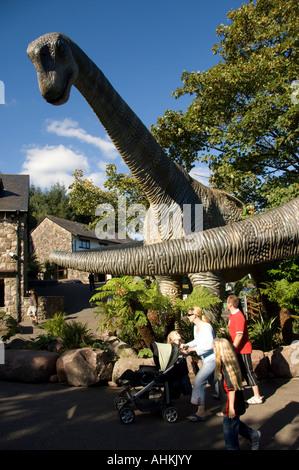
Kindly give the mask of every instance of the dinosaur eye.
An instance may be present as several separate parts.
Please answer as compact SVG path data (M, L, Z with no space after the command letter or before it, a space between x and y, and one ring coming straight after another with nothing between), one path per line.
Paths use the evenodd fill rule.
M40 55L41 61L44 67L48 64L51 58L51 55L48 46L43 46L40 50Z
M63 39L61 38L57 40L56 47L56 53L61 54L59 55L63 55L65 51L65 44Z

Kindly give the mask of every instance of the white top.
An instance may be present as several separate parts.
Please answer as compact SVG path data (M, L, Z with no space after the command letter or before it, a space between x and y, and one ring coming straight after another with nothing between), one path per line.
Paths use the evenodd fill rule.
M198 333L197 332L197 327L198 326L194 325L194 340L186 344L190 347L194 347L197 354L200 356L210 350L213 350L213 342L215 338L215 334L213 328L209 323L202 323ZM204 361L209 360L215 360L215 356L214 353L211 354L202 360Z

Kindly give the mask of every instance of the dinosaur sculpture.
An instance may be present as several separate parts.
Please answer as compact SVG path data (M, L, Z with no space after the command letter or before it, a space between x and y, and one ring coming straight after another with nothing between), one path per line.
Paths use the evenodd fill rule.
M125 248L118 251L118 264L115 263L115 253L108 249L101 250L101 256L96 252L53 252L50 259L60 265L88 271L111 272L116 275L164 275L169 273L173 275L220 270L228 273L228 278L231 278L231 271L239 269L245 273L253 266L263 264L276 259L282 259L299 255L299 197L279 207L237 223L210 229L189 235L181 239L169 240L161 243L131 248Z
M242 224L242 203L232 196L224 192L206 187L192 178L177 164L171 161L148 130L115 90L101 71L73 41L61 33L49 33L30 43L26 52L36 68L40 91L45 100L54 105L64 104L68 100L72 84L78 89L90 105L106 130L127 165L142 187L149 201L152 212L156 218L160 207L170 208L174 205L181 209L187 204L194 208L196 204L203 204L203 232L187 236L183 233L176 239L177 235L169 233L162 224L158 236L153 238L150 229L144 230L147 235L143 247L125 250L103 250L93 253L57 253L52 255L52 260L61 265L77 269L116 274L150 274L158 278L162 291L179 296L184 273L189 276L193 285L201 284L209 286L219 297L224 283L223 272L228 268L246 266L252 264L246 260L247 252L242 262L239 258L235 240ZM288 250L281 246L281 252L272 253L272 245L280 234L281 225L276 227L266 216L269 221L268 237L273 238L262 242L271 245L269 259L295 253L298 240L294 235L293 246L290 240L279 242L287 244ZM207 255L199 256L206 238L214 249L212 259L205 265ZM257 240L257 250L262 240L258 232L254 232L254 236L244 233L251 243ZM224 241L223 233L231 245L226 245L223 261L218 251ZM298 220L293 229L298 234ZM229 253L233 254L234 264L229 259ZM198 249L189 249L197 244ZM243 252L247 245L244 240ZM270 235L272 226L274 233ZM226 267L225 260L230 263Z
M203 230L241 220L242 212L242 203L227 193L206 187L190 177L181 167L169 159L150 132L114 89L101 71L72 40L60 33L51 33L43 36L34 41L28 46L27 53L36 68L39 86L42 96L50 103L54 105L61 105L68 100L72 83L81 92L96 114L119 151L123 159L144 190L149 202L154 217L158 217L159 208L176 206L182 209L184 204L194 205L203 204ZM215 282L221 286L221 274L211 273L203 278L201 274L191 273L193 284L200 283L207 283L211 287L215 286ZM147 236L144 242L148 244L155 243L174 236L165 229L162 222L158 239L153 239L150 229L145 230ZM171 276L169 287L178 293L181 287L181 273L175 277ZM160 287L164 285L160 278Z

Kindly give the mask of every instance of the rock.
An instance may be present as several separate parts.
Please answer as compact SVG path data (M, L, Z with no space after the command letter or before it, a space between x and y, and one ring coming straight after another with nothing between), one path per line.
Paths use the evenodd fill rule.
M121 341L116 337L110 337L104 342L109 345L108 346L108 352L114 356L116 356L120 358L131 357L136 357L137 359L137 354L135 350L131 348L128 344Z
M265 354L268 358L270 366L271 371L277 376L282 377L299 377L299 341L294 341L291 345L280 347Z
M154 362L153 358L143 358L132 357L128 358L120 358L115 364L113 369L112 378L112 382L116 384L118 380L121 376L126 370L131 370L134 372L138 370L142 365L148 365L153 366Z
M48 345L47 350L50 351L60 353L62 352L64 347L63 340L60 338L56 338L55 340L51 341Z
M20 382L32 383L47 382L51 376L56 374L56 362L59 356L57 353L45 351L21 350L13 350L7 349L5 352L5 363L0 365L0 380L4 380Z
M28 341L24 340L26 339L15 337L17 338L12 339L10 342L5 344L6 349L26 349L28 344Z
M57 362L57 373L59 382L66 382L70 385L75 386L90 386L98 383L101 381L107 381L111 380L113 365L107 352L99 349L95 349L86 347L88 348L75 349L68 351L61 355Z
M266 357L264 352L260 350L253 350L251 356L252 361L253 369L255 372L257 379L260 380L267 377L268 375L268 362L267 357Z

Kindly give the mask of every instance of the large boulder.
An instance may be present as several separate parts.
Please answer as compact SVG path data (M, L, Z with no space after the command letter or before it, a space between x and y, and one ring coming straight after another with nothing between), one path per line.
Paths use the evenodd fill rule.
M253 350L251 356L252 363L253 369L255 372L257 379L260 380L267 377L268 375L268 361L266 356L264 352L260 350Z
M128 357L128 358L133 357L137 357L137 352L126 343L120 340L115 336L110 336L105 342L105 343L108 347L108 352L114 356L115 357L123 358Z
M4 380L20 382L33 383L45 382L50 380L50 378L56 374L56 364L59 354L54 352L44 351L22 350L11 350L7 349L5 352L5 360L4 364L0 364L0 380Z
M57 362L57 373L59 382L65 382L73 386L89 386L94 385L102 381L111 381L113 365L109 354L105 351L98 349L86 348L76 349L68 351L61 355Z
M268 358L271 372L277 376L282 377L299 377L299 341L294 341L291 345L280 347L265 354Z

